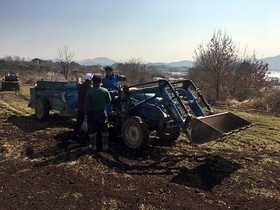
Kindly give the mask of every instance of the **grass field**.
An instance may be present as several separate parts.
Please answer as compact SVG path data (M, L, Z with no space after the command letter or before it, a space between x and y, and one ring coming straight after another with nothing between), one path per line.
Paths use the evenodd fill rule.
M252 127L217 140L200 145L191 144L182 133L174 145L165 145L157 137L151 136L150 141L145 150L141 151L134 151L130 149L118 138L111 137L109 142L110 150L106 152L101 151L93 154L83 145L68 145L67 141L71 134L75 119L61 117L53 111L47 121L39 122L34 115L34 110L28 107L29 93L30 86L22 86L20 92L8 91L0 91L0 131L1 135L0 146L0 209L136 209L276 209L280 209L280 120L279 113L265 113L260 111L247 109L239 110L228 107L212 107L219 112L229 111L253 123Z

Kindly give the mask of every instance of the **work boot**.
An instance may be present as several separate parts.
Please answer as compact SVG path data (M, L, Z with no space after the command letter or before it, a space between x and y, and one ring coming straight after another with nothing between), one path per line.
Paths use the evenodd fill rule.
M96 151L97 150L96 146L94 146L90 145L89 148L91 151Z
M90 144L89 149L93 151L97 150L96 149L96 137L90 137Z
M108 136L103 136L102 134L102 144L103 150L108 150L109 146L108 148Z

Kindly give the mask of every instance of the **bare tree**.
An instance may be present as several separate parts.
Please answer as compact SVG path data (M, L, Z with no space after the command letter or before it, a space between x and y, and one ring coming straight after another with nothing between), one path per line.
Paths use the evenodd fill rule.
M212 37L210 42L206 45L206 49L201 43L195 51L194 64L195 74L192 75L196 81L206 89L208 93L208 97L210 97L214 100L218 101L224 98L228 93L227 85L227 81L231 75L233 70L234 65L237 59L235 45L230 37L226 35L222 35L221 31L217 31L219 32L214 33Z
M124 74L127 78L128 79L127 82L130 82L130 85L140 84L143 83L150 81L151 81L151 77L150 72L151 70L147 64L139 59L132 58L128 61L123 63L118 63L116 69L119 73Z
M232 39L218 31L218 32L214 34L210 41L205 48L201 45L198 46L197 51L195 51L196 56L195 59L194 67L189 70L189 78L195 81L199 86L203 88L203 92L206 93L206 97L212 101L221 101L229 98L234 98L239 100L243 100L257 95L262 88L271 88L271 84L266 81L266 74L268 70L268 64L262 61L257 60L255 54L248 58L244 53L244 58L238 58L235 46Z
M257 93L263 88L270 89L272 88L272 83L267 80L266 80L268 69L268 65L266 62L257 60L254 54L251 58L247 58L239 61L240 62L237 62L235 71L230 82L231 84L231 95L239 100L243 100L249 97L252 97L258 95Z
M70 52L70 51L67 45L64 45L64 46L58 49L57 54L57 59L59 64L61 68L61 72L64 76L66 80L68 79L70 71L70 66L73 56L74 58L74 53Z

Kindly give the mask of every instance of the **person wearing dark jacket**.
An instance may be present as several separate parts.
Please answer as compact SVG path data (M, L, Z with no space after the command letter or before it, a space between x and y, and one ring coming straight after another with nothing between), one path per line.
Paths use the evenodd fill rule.
M89 73L87 73L84 77L85 80L86 81L82 82L80 76L77 80L76 86L77 86L78 93L78 97L76 102L76 106L77 112L76 121L74 129L74 132L71 139L68 142L72 144L76 144L77 142L77 137L82 124L83 124L84 120L84 106L86 93L91 87L92 89L91 80L93 76L93 75Z
M84 121L89 121L89 130L90 144L89 149L95 151L96 149L96 137L98 129L101 131L102 139L102 144L103 150L107 150L108 148L108 139L109 135L108 128L108 122L105 110L105 105L106 103L110 103L111 99L111 97L109 91L105 88L101 86L102 79L102 75L100 74L95 74L92 79L93 88L87 91L86 96L84 110Z

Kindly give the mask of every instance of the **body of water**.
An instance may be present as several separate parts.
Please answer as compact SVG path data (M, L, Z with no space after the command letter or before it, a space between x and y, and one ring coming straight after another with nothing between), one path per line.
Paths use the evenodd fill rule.
M267 74L267 76L271 78L272 77L280 78L280 71L269 71Z

